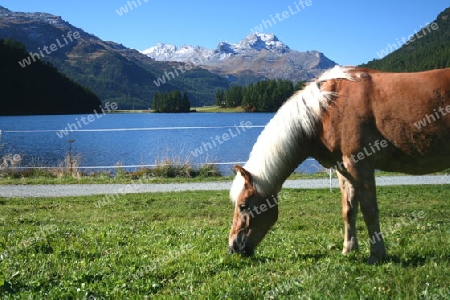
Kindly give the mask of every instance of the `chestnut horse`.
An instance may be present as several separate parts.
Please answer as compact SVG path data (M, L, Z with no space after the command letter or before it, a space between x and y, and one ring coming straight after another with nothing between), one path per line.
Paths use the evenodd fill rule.
M369 263L376 263L385 259L387 255L380 226L374 173L375 169L413 174L424 174L438 171L450 167L450 68L416 73L390 73L351 67L335 67L294 95L281 107L259 136L244 167L236 166L237 173L230 191L230 198L235 204L234 218L229 237L229 252L251 255L278 217L278 195L283 183L298 165L308 157L312 157L328 168L335 168L338 175L342 199L344 230L343 254L358 249L356 223L357 213L360 206L371 242Z

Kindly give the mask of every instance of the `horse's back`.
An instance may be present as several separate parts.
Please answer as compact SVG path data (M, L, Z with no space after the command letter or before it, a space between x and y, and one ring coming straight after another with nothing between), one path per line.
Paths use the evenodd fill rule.
M371 156L377 169L415 174L423 174L437 171L450 167L450 109L450 69L443 69L413 73L391 73L359 68L351 69L354 80L331 80L321 85L326 89L338 93L335 103L324 116L322 140L326 148L334 153L341 152L345 157L371 148L375 141L386 141L388 146L376 151L376 155Z
M392 169L412 173L426 173L450 167L450 107L450 69L440 69L431 71L412 73L385 73L379 72L369 73L371 78L370 91L371 98L370 102L376 129L391 144L384 154L391 159L382 161L381 166L388 170Z

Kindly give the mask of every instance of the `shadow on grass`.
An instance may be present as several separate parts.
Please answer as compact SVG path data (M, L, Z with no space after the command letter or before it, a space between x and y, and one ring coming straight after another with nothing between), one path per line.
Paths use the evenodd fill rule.
M330 256L325 253L320 253L308 254L310 253L296 255L295 257L285 257L281 252L278 256L272 255L255 253L255 255L251 256L247 256L239 254L228 254L232 256L236 255L236 257L240 257L242 261L252 264L253 263L263 264L270 263L275 263L282 259L294 263L301 261L310 261L317 262Z
M389 256L386 262L400 265L404 267L418 267L423 266L431 261L440 262L446 261L444 262L450 262L450 254L442 255L435 253L430 253L426 255L422 254L409 255L408 257L400 257L397 255L389 255Z
M427 265L430 261L439 262L446 262L450 263L450 254L446 254L444 255L436 253L430 253L426 254L415 254L406 256L402 256L394 255L389 254L387 259L375 265L379 265L380 266L389 264L393 264L402 266L408 268L415 268ZM369 256L363 254L363 253L357 251L346 255L341 256L352 264L358 264L362 263L368 265L373 265L368 263Z

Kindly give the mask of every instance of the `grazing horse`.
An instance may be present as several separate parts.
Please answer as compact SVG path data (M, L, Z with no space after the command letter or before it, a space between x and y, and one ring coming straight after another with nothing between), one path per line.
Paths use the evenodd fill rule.
M335 67L294 95L281 107L259 136L245 166L235 166L237 173L230 190L230 198L235 203L234 218L229 237L229 253L253 254L254 250L278 218L278 194L284 181L302 161L311 156L326 167L336 169L342 196L342 205L345 230L343 248L344 255L358 248L356 221L359 206L362 212L371 242L369 263L376 263L385 259L387 255L380 226L374 173L375 169L413 174L424 174L450 168L450 68L414 73L390 73L367 69L348 67Z

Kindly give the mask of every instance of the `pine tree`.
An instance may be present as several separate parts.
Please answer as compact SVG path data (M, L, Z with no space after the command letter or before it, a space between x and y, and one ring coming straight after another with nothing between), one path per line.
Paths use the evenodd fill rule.
M181 104L180 111L183 112L189 112L191 108L191 105L188 96L189 95L185 92L184 91L182 102L182 106Z
M216 97L216 105L220 107L224 107L226 106L225 99L225 92L222 88L221 90L217 90L215 95Z

